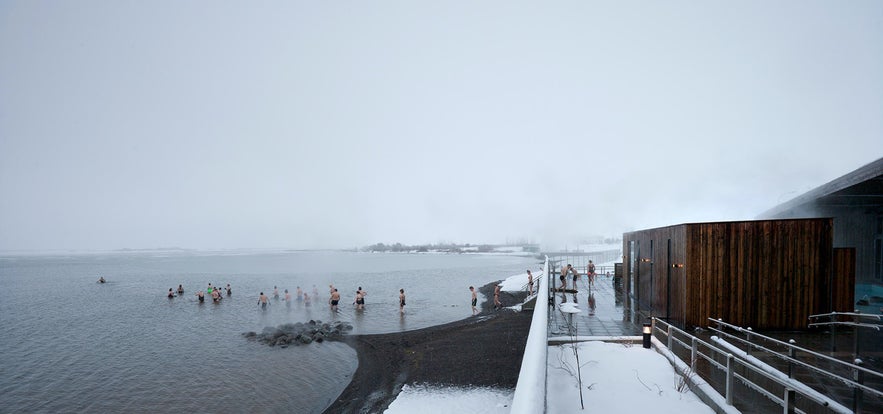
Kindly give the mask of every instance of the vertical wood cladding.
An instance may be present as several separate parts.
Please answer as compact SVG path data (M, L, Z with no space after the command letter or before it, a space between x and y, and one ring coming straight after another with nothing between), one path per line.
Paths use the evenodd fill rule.
M831 299L832 303L832 307L831 311L842 312L853 312L855 309L855 291L856 267L856 248L834 248L834 269L832 273Z
M830 311L832 304L832 288L837 294L836 304L846 303L845 297L854 287L854 279L835 278L833 287L829 278L834 270L832 220L825 218L685 224L624 234L624 253L627 258L629 241L638 241L642 249L638 263L639 276L637 282L639 305L642 311L689 326L706 326L708 317L720 318L729 323L761 329L804 329L807 325L807 316ZM652 239L654 248L652 257L642 248L651 244ZM626 259L623 266L631 266Z

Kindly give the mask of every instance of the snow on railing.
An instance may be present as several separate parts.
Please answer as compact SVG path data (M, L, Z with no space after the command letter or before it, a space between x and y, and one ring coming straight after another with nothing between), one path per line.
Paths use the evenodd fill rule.
M537 301L532 319L510 413L515 414L538 414L545 412L545 404L548 344L548 297L549 293L548 282L550 276L548 255L545 260L543 276L539 278Z

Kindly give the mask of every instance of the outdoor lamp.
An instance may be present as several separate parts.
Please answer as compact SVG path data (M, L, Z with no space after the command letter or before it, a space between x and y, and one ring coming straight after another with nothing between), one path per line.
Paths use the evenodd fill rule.
M643 334L643 348L648 349L650 349L651 345L651 342L652 328L650 323L644 323L643 326L642 330Z

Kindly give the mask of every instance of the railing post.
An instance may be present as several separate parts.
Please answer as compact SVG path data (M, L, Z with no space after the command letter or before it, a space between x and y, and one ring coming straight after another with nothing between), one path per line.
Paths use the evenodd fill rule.
M673 344L672 333L672 328L671 324L667 324L667 346L669 350L673 352L672 348Z
M695 372L695 368L697 356L698 346L697 338L694 336L692 337L691 346L691 370Z
M854 315L853 320L854 324L854 358L856 359L860 358L860 328L859 324L861 321L859 315ZM860 313L860 310L855 310L855 313Z
M863 396L863 392L861 388L855 386L854 390L853 407L853 411L858 414L862 412L863 406L862 400ZM863 385L864 373L857 369L853 369L853 375L854 379L858 384ZM860 366L864 363L859 357L854 360L854 365Z
M835 311L831 316L831 356L833 357L837 349L836 344L836 329L837 315Z
M746 339L750 344L751 340L751 336L752 332L753 331L751 327L748 327L746 330Z
M726 383L726 387L725 391L726 395L726 401L727 405L733 405L733 378L734 380L733 364L734 358L732 354L727 354L727 360Z
M785 388L784 399L783 403L784 409L784 414L791 414L795 413L795 390L789 388Z
M794 347L793 345L797 342L793 339L790 339L789 342L790 345L788 351L789 360L788 363L788 376L789 378L793 378L793 362L792 360L796 358L796 352Z

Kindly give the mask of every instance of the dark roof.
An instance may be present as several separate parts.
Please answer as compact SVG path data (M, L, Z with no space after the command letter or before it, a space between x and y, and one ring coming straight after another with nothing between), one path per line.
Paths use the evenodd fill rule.
M777 206L761 214L761 218L772 218L789 215L795 211L802 210L806 207L878 207L883 206L883 157L847 174Z

